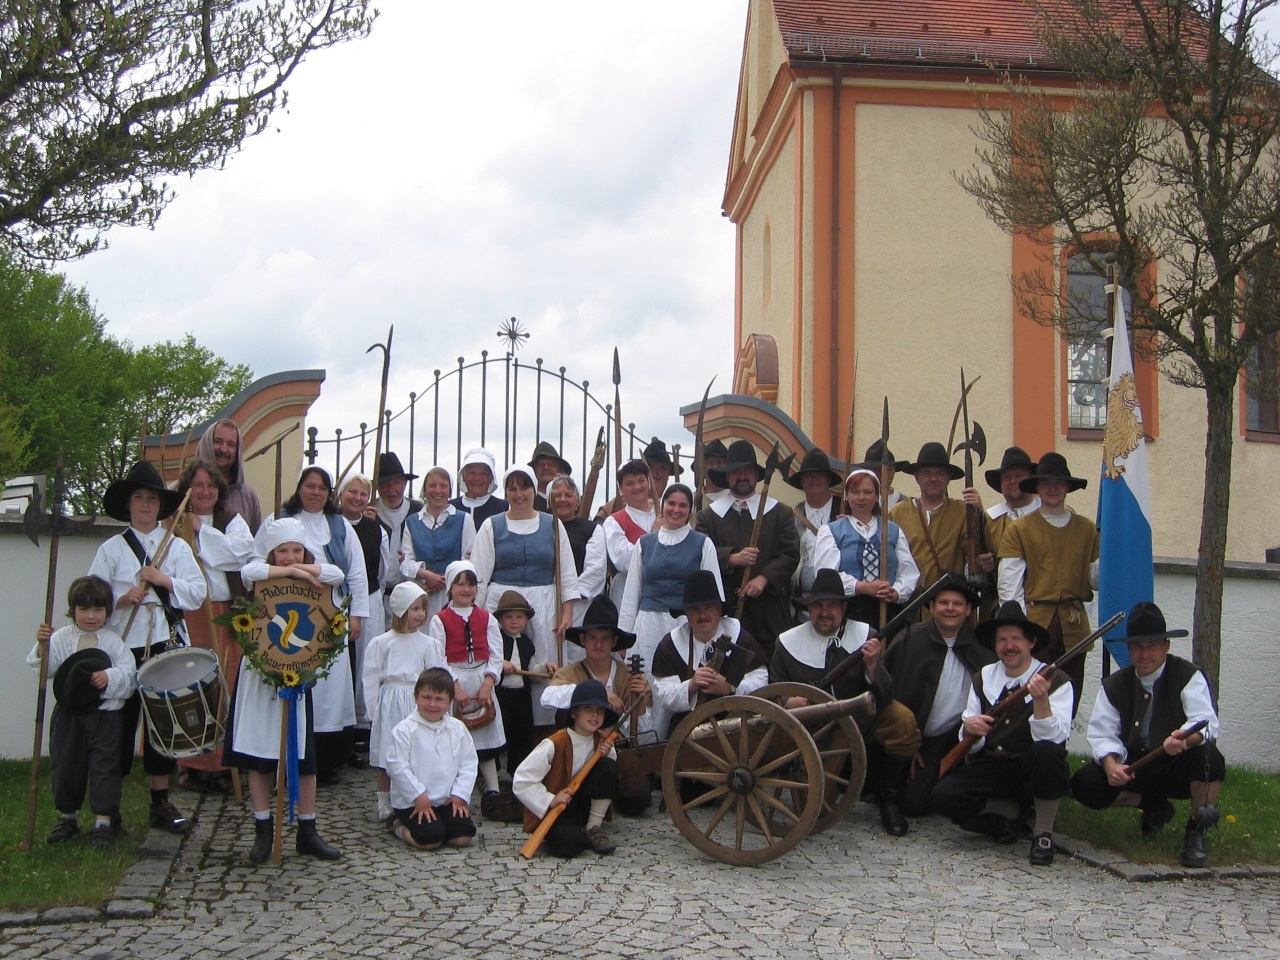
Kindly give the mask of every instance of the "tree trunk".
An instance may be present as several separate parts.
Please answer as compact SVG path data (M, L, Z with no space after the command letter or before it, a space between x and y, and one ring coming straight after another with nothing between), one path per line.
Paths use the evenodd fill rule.
M1223 388L1210 382L1206 384L1207 429L1205 452L1206 460L1193 623L1193 660L1207 675L1213 693L1218 694L1220 668L1223 579L1228 524L1232 445L1234 433L1234 398L1232 385Z

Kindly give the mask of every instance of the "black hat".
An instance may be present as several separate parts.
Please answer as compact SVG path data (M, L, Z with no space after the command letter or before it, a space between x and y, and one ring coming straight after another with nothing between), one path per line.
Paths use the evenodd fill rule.
M584 632L590 629L608 629L613 631L615 636L613 651L619 651L629 649L636 641L636 634L623 631L618 627L619 615L617 607L607 595L593 597L586 611L581 626L566 628L564 635L570 641L582 647Z
M727 459L728 451L722 440L716 439L704 445L704 458L709 457L715 457Z
M712 604L720 604L723 612L727 613L728 608L721 594L714 575L711 571L699 569L695 571L685 579L683 593L682 606L668 610L673 619L683 616L688 608Z
M880 440L876 440L866 450L863 463L856 466L872 469L880 467L886 460L896 471L905 472L911 464L907 461L896 461L891 450L884 451L884 443Z
M1126 619L1126 633L1125 642L1133 642L1188 637L1188 630L1168 630L1163 613L1155 603L1150 601L1140 601L1133 608Z
M1047 630L1027 618L1020 604L1011 600L1002 603L994 616L975 627L974 631L977 638L989 647L993 647L997 630L1002 626L1014 626L1021 629L1032 644L1032 653L1038 652L1049 643L1050 638Z
M671 468L677 477L683 472L683 468L675 465L666 447L665 443L655 436L644 449L642 455L645 461L651 463L662 463Z
M792 603L798 607L806 607L812 603L828 600L848 601L848 597L845 592L842 579L838 570L828 568L824 568L817 571L813 585L809 593L801 596L794 597Z
M754 468L757 474L757 483L764 479L765 472L756 459L755 447L748 440L736 440L729 446L726 456L727 461L724 467L708 469L707 473L712 482L718 486L727 488L729 485L727 477L728 473L748 468Z
M829 479L829 486L839 486L843 480L836 471L832 469L830 460L827 454L819 448L815 447L806 453L799 467L790 477L785 479L788 484L797 489L803 489L801 477L806 473L822 473L827 475Z
M560 474L572 475L572 469L569 463L561 457L555 447L547 441L541 441L536 445L528 464L532 469L537 460L542 457L548 457L558 462Z
M378 461L378 475L379 482L402 477L408 480L415 479L419 476L405 471L397 454L388 451L381 454Z
M1002 475L1008 469L1015 466L1024 466L1030 468L1034 471L1034 464L1028 454L1021 447L1013 446L1005 450L999 467L994 469L986 470L984 474L988 485L997 492L1002 492Z
M175 512L183 500L183 495L166 487L160 474L154 465L148 461L143 460L135 463L124 477L110 484L103 496L104 511L112 518L127 523L131 521L129 506L130 497L138 489L153 489L160 497L161 506L158 519L163 520Z
M947 470L952 480L958 480L964 478L964 471L959 467L951 463L944 446L939 442L928 442L921 447L916 462L902 466L902 471L914 476L921 469L928 467L941 467Z
M1038 482L1042 480L1056 480L1066 482L1069 492L1087 487L1087 480L1075 477L1070 474L1065 458L1062 454L1052 451L1043 455L1036 467L1034 474L1020 483L1020 487L1024 493L1036 493L1038 488Z
M934 599L943 591L954 591L962 593L973 607L977 607L981 601L981 597L978 591L965 579L961 576L948 572L942 578L940 584L936 590L932 590Z
M582 706L590 706L602 708L605 714L604 727L615 726L619 721L619 715L609 704L607 692L603 683L595 678L591 678L575 686L569 706L566 710L558 711L556 715L557 723L563 726L569 726L573 710Z
M89 682L93 673L110 668L112 663L108 654L100 648L88 648L74 653L64 660L55 673L52 686L55 698L62 709L76 713L86 713L97 709L103 699L102 692Z

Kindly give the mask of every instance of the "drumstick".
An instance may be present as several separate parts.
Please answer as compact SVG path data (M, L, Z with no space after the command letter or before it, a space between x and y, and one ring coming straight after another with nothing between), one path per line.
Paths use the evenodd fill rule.
M517 669L512 671L512 675L537 679L549 680L555 675L549 672L529 671Z

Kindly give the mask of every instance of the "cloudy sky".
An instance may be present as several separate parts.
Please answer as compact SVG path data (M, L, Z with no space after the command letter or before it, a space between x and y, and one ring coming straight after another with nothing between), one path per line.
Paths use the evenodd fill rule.
M201 343L260 376L289 369L324 368L328 378L309 420L324 436L371 419L377 406L380 353L364 353L395 324L389 407L397 410L432 382L432 371L504 349L495 334L503 318L516 316L533 336L521 355L602 387L601 401L612 400L611 353L622 349L623 415L643 433L691 444L675 410L698 399L711 376L727 391L732 359L733 229L720 213L745 17L745 0L654 1L625 7L591 0L446 4L431 0L385 0L370 38L316 54L294 75L288 109L225 167L174 183L178 196L153 231L116 230L109 249L64 267L72 281L86 286L113 334L139 345L192 331ZM419 416L418 443L430 442Z

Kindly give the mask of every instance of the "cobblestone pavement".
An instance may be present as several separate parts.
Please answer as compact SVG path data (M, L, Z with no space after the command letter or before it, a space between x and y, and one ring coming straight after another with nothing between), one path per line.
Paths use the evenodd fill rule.
M288 830L284 865L253 868L244 859L253 835L250 817L219 796L201 799L196 826L181 847L161 909L150 919L116 919L0 930L0 954L8 958L185 960L189 958L308 958L511 957L774 958L804 956L873 958L1016 957L1275 957L1280 950L1280 881L1270 878L1132 884L1066 856L1051 868L1030 868L1024 846L1000 848L933 818L914 822L912 834L896 841L881 833L875 808L862 803L829 832L806 840L783 859L759 868L734 868L706 858L686 842L664 814L614 821L618 853L560 862L542 855L529 862L516 856L523 835L515 825L483 824L476 847L431 853L410 852L372 821L373 774L348 772L342 785L320 790L321 833L345 851L341 862L323 863L292 855Z

